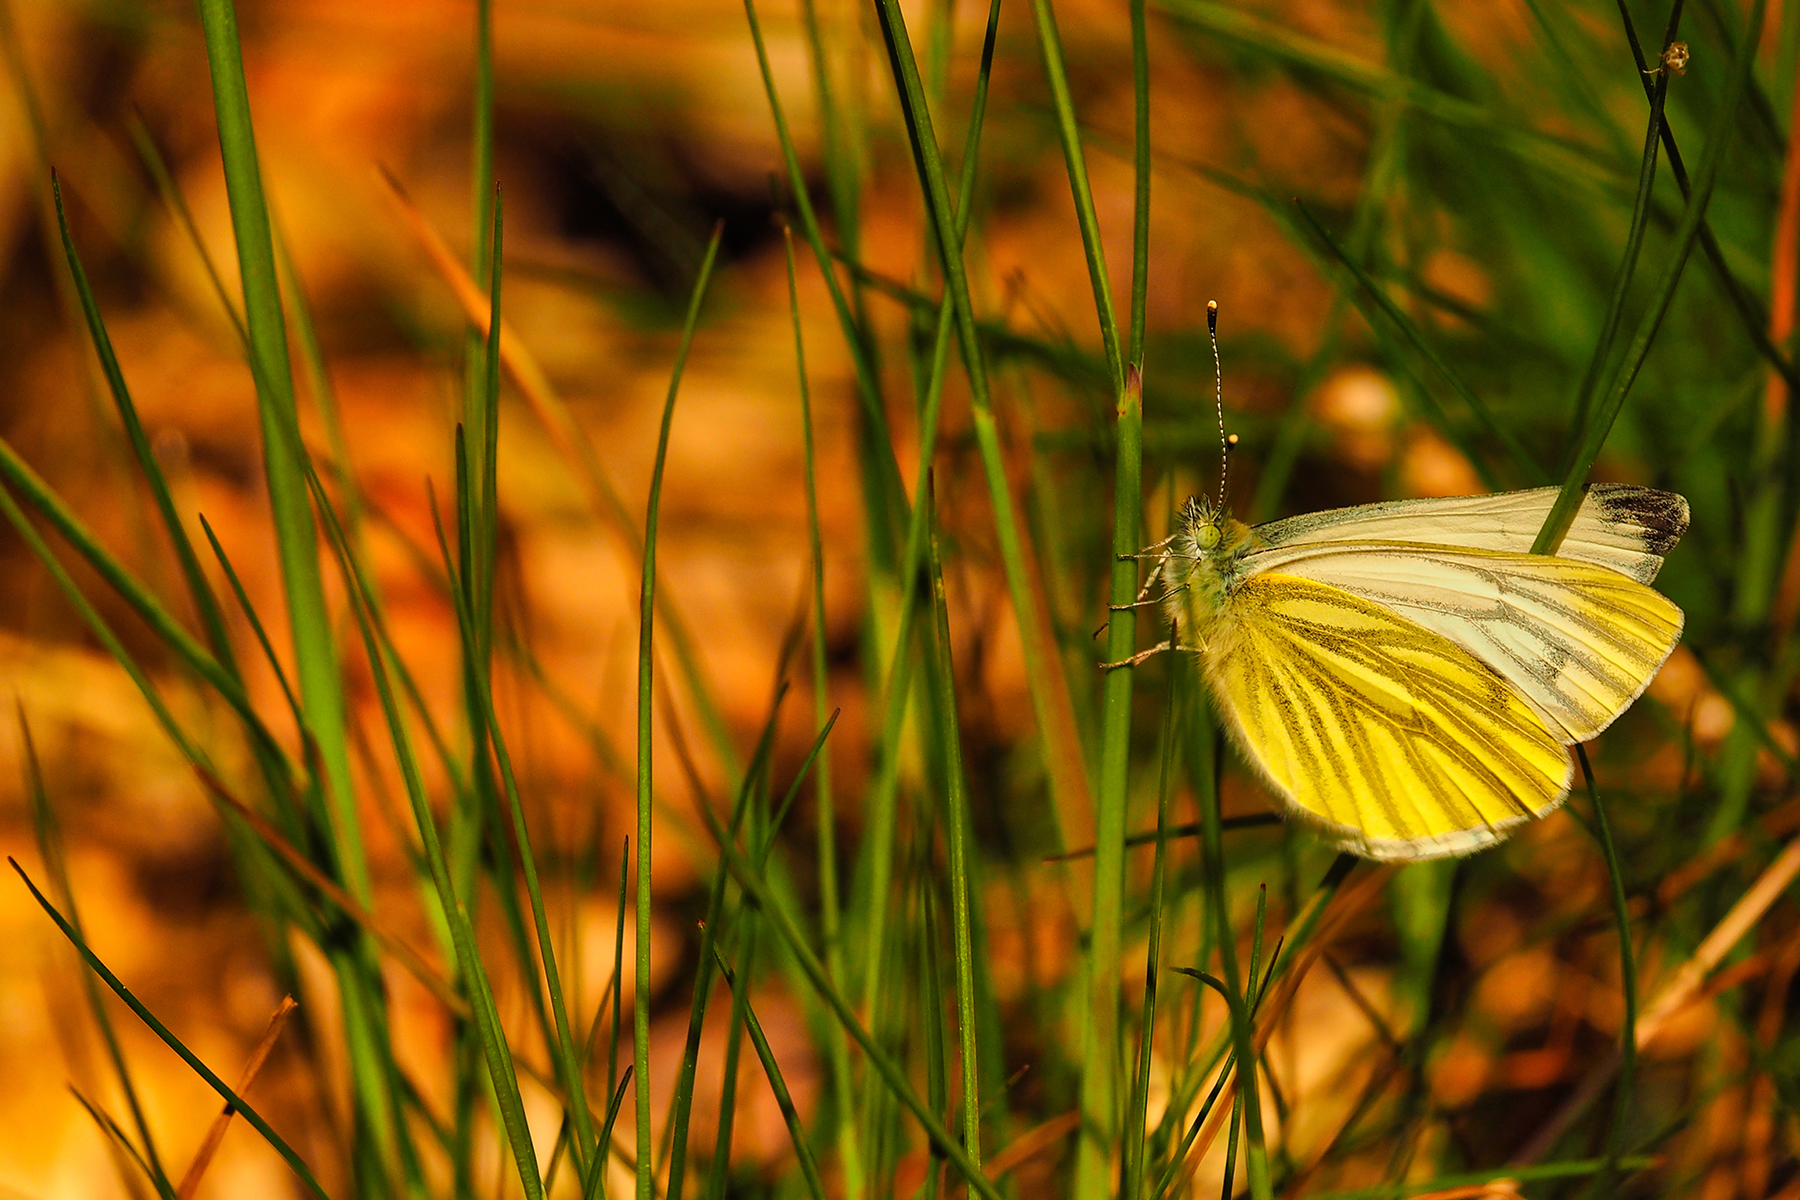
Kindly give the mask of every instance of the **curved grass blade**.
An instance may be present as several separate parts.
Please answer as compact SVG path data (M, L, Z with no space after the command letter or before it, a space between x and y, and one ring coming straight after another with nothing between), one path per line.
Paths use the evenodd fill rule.
M52 886L67 911L71 926L85 937L69 878L66 857L59 827L49 799L33 737L21 701L17 713L25 771L25 785L30 804L37 843ZM143 1147L142 1154L121 1129L114 1134L142 1168L163 1200L174 1199L174 1188L162 1164L145 1115L143 1104L92 973L81 973L87 1000ZM76 1091L77 1098L104 1128L116 1129L111 1118Z
M1000 1193L972 1161L959 1143L914 1091L903 1069L879 1046L830 979L823 966L789 916L770 893L753 864L730 839L711 810L703 807L700 812L720 847L724 862L752 902L756 903L789 950L800 969L852 1039L857 1042L895 1099L912 1114L929 1138L962 1175L972 1189L986 1200L1001 1200Z
M39 890L15 860L8 855L8 861L35 899L91 968L134 1013L263 1137L284 1159L309 1192L323 1200L330 1200L306 1164L263 1118L162 1024L98 958L75 929Z
M1584 494L1586 480L1621 411L1679 284L1713 191L1735 119L1747 91L1764 22L1766 0L1753 0L1748 30L1729 71L1726 91L1709 127L1692 194L1666 256L1664 268L1623 360L1603 401L1582 430L1559 493L1532 548L1534 553L1552 553L1567 533Z
M1649 218L1669 74L1665 71L1659 73L1652 87L1648 123L1637 190L1624 252L1615 277L1613 292L1602 321L1601 332L1577 392L1571 429L1577 435L1586 425L1594 389L1608 359L1622 318L1631 280L1637 264ZM1681 6L1678 0L1671 21L1671 40ZM1571 436L1571 453L1576 443Z
M1450 366L1424 336L1417 326L1392 300L1380 286L1301 201L1295 200L1295 206L1313 232L1327 247L1339 263L1354 276L1374 308L1374 312L1359 304L1373 325L1375 311L1384 316L1444 379L1482 425L1506 450L1520 470L1535 484L1549 482L1549 477L1526 449Z
M652 785L652 687L657 535L661 491L674 408L679 386L723 233L722 223L714 232L691 297L663 411L646 513L641 599L637 699L637 753L636 1002L634 1008L634 1065L639 1083L635 1090L637 1155L636 1192L638 1200L653 1200L654 1187L650 1089L648 1083L650 982Z
M778 1064L754 1011L746 996L743 1000L743 1019L753 1045L762 1064L787 1128L809 1192L814 1200L825 1200L826 1193L816 1158ZM714 960L728 987L738 992L735 976L715 944L713 951Z

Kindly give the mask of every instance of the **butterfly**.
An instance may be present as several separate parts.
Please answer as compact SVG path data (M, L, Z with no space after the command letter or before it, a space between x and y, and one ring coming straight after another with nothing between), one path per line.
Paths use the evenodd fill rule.
M1173 646L1194 652L1237 746L1291 813L1346 850L1377 860L1413 860L1471 853L1559 806L1572 785L1570 747L1598 735L1640 695L1681 638L1682 610L1649 586L1689 523L1688 503L1677 494L1643 487L1601 484L1589 488L1565 539L1553 556L1528 553L1558 493L1554 487L1478 496L1379 503L1302 515L1250 527L1203 498L1186 501L1172 537L1148 549L1165 614L1175 630Z

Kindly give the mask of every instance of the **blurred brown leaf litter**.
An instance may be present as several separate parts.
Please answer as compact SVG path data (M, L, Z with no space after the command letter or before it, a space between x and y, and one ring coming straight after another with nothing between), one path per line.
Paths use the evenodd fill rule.
M724 221L725 258L684 377L670 450L658 563L741 755L766 719L785 642L805 618L810 569L802 443L781 223L789 209L778 147L740 5L499 0L494 9L497 177L505 200L505 321L511 333L498 462L504 620L545 665L546 687L516 658L496 678L497 705L527 787L534 842L560 864L546 891L581 1033L601 1008L613 954L620 842L632 830L638 559L628 531L642 513L682 307L714 221ZM288 646L251 376L202 260L137 158L130 130L141 119L226 281L238 274L200 28L190 5L159 0L3 0L8 71L0 119L0 432L161 596L182 588L105 394L67 278L48 194L54 164L121 363L183 515L205 514L278 646ZM455 621L437 566L432 498L450 493L467 307L423 231L469 261L474 5L443 0L265 0L238 6L261 162L282 238L316 316L368 520L361 531L390 632L439 726L459 729L463 682ZM1606 871L1579 824L1560 815L1525 829L1457 903L1434 976L1416 977L1379 879L1341 894L1307 973L1279 998L1265 1062L1294 1195L1381 1182L1451 1145L1504 1155L1604 1066L1625 1025ZM1317 428L1285 508L1482 490L1471 460L1418 414L1359 326L1335 349L1331 282L1268 212L1209 183L1195 165L1222 164L1351 210L1375 148L1361 117L1283 76L1246 83L1227 58L1157 51L1149 325L1154 336L1191 334L1216 296L1231 332L1225 374L1232 417L1266 433L1299 404ZM88 637L21 540L0 537L0 671L29 720L93 948L200 1057L235 1079L284 998L211 801L115 663ZM1775 886L1734 958L1721 951L1642 1049L1641 1085L1685 1095L1691 1078L1718 1081L1668 1155L1694 1196L1800 1195L1793 1109L1767 1062L1786 1026L1795 914ZM70 1089L119 1111L74 954L10 877L0 898L0 1194L39 1197L151 1195ZM970 276L981 313L1043 343L1093 351L1093 300L1026 6L1003 11ZM1074 1153L1047 1042L1078 1035L1040 999L1080 970L1087 867L1054 872L1017 847L1015 870L982 883L995 1003L1021 1018L985 1075L1015 1119L991 1158L1024 1196L1060 1194ZM1003 576L964 385L952 371L936 473L958 691L978 810L1022 797L1044 806L1022 645ZM798 290L816 427L832 706L844 708L828 747L843 822L856 829L880 724L879 682L861 658L870 611L853 365L817 268L803 258ZM419 975L443 967L412 863L417 851L367 663L346 654L361 806L381 923L425 962L383 965L396 1057L431 1111L448 1112L452 1016ZM675 1080L713 851L695 805L725 803L726 769L702 752L690 785L659 709L650 1086L660 1107ZM836 80L866 121L861 263L875 277L936 295L906 137L867 12L833 0L819 12L845 54ZM300 1005L257 1076L252 1098L338 1195L351 1086L335 979L322 953L290 936ZM1131 263L1131 44L1123 3L1058 4L1116 293ZM1723 912L1800 825L1789 798L1794 729L1776 713L1753 768L1768 805L1727 839L1674 852L1659 888L1630 897L1640 919L1715 888ZM1679 791L1735 729L1733 700L1684 647L1650 689L1666 721L1629 753L1596 756L1615 794ZM120 1008L115 1025L175 1178L208 1137L218 1097ZM1092 396L1019 368L996 388L1014 492L1040 487L1039 443L1091 423ZM751 998L803 1116L814 1118L830 1072L790 977L766 970ZM758 9L817 203L828 186L799 4ZM732 1160L763 1181L794 1177L793 1149L772 1095L748 1052L739 1072ZM1211 358L1191 346L1160 385L1196 405L1194 450L1145 488L1150 514L1211 483ZM918 456L908 312L871 287L868 302L902 474ZM196 1195L298 1195L288 1168L240 1122L224 1135ZM1263 10L1284 29L1373 62L1386 53L1379 23L1357 4L1299 0ZM1455 312L1490 313L1496 287L1473 253L1444 247L1421 266L1436 332L1470 329ZM71 570L196 729L217 718L133 614L80 565ZM1456 2L1436 16L1485 63L1504 64L1533 37L1527 5ZM0 720L0 846L40 878L19 728ZM1152 1054L1149 1121L1162 1120L1187 1057L1225 1027L1221 1011L1191 1008ZM985 12L948 4L947 112L939 137L960 137ZM712 1146L730 1009L719 988L702 1038L692 1142ZM775 750L783 787L815 736L807 672L793 667ZM528 1082L552 1070L516 970L494 980ZM1404 1154L1346 1139L1368 1101L1430 1114ZM1695 946L1652 937L1639 947L1641 1011L1678 979ZM1105 620L1104 598L1046 587L1048 611L1066 643ZM1455 1020L1421 1061L1400 1044L1428 997L1454 997ZM234 620L256 709L284 715L283 687ZM550 1089L526 1082L527 1115L545 1159L561 1113ZM1129 1011L1141 992L1147 932L1130 926L1118 971ZM570 438L586 442L630 520L610 520ZM915 1146L895 1164L897 1196L924 1185L939 1164ZM671 686L667 705L695 749L704 741L691 696ZM1226 812L1266 809L1259 785L1229 773ZM1072 487L1058 502L1101 529L1107 499ZM1193 1171L1192 1195L1218 1191L1224 1138ZM506 1177L491 1135L473 1173L491 1191ZM1271 361L1324 362L1303 392ZM307 444L327 462L328 432L303 404ZM327 577L344 644L353 641L342 587ZM1199 851L1176 844L1169 870L1197 874ZM1270 883L1271 912L1291 918L1300 900ZM1148 891L1149 853L1133 852L1131 887ZM483 943L504 944L497 913L482 911ZM1623 450L1604 470L1631 478L1642 469ZM1192 36L1153 15L1153 42ZM426 755L434 800L451 786ZM610 1194L632 1186L615 1159Z

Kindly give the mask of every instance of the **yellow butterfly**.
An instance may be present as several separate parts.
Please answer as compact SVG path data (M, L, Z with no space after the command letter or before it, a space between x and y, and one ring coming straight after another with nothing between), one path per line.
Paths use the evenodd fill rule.
M1555 556L1528 553L1557 493L1554 487L1483 496L1381 503L1303 515L1251 528L1205 500L1189 499L1171 538L1149 549L1165 609L1180 648L1194 650L1238 746L1292 813L1344 848L1375 860L1414 860L1473 852L1561 804L1571 785L1570 747L1598 735L1640 695L1679 640L1685 618L1677 606L1648 586L1689 523L1688 504L1680 495L1641 487L1594 485Z

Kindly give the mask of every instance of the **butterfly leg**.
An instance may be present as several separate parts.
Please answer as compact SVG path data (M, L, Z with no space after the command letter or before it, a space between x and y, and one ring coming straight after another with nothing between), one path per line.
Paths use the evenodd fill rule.
M1126 611L1156 603L1157 602L1147 599L1160 574L1160 570L1153 570L1145 580L1143 585L1133 602L1122 605L1108 605L1109 611L1117 612ZM1166 558L1165 555L1158 558Z
M1112 670L1120 667L1135 666L1153 656L1159 653L1172 649L1172 641L1165 640L1161 643L1138 653L1127 659L1115 662L1101 664L1101 670Z
M1173 543L1180 534L1178 531L1161 540L1146 547L1134 554L1122 554L1117 556L1120 561L1131 559L1154 558L1160 559L1167 557L1166 548Z

